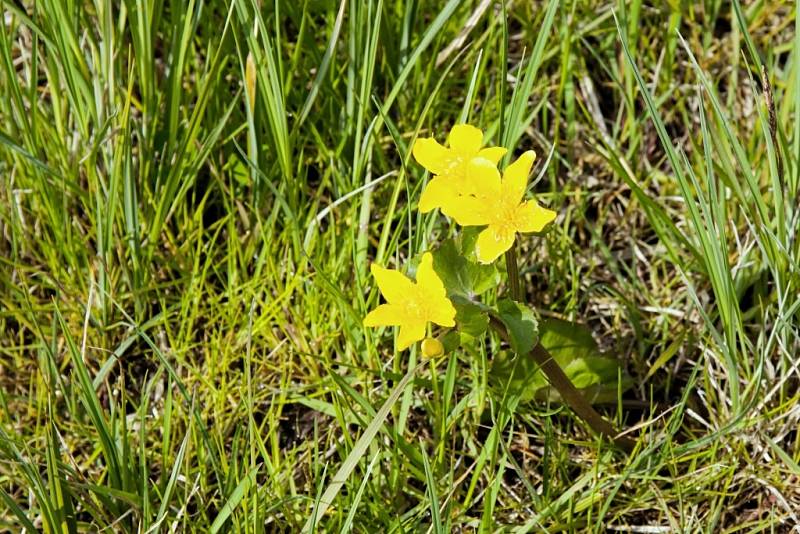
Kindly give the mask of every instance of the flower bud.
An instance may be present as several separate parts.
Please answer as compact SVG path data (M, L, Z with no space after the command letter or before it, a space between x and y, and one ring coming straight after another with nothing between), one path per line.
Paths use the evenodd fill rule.
M251 111L254 110L256 95L256 79L257 75L255 62L251 51L247 56L246 63L245 77L246 89L246 93L249 103Z
M437 339L431 338L427 338L422 341L421 347L423 355L429 358L433 358L438 357L444 354L444 347L442 343Z

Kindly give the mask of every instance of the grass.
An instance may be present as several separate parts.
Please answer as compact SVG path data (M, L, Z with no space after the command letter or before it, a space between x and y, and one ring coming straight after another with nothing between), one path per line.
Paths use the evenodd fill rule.
M476 531L783 532L800 523L800 448L797 356L800 352L800 48L796 4L775 2L644 3L640 1L459 2L188 0L0 1L0 331L0 531L292 531L421 532ZM416 352L394 354L389 332L364 331L360 320L379 300L367 268L371 260L395 267L455 231L443 216L419 214L414 206L426 176L409 155L415 138L444 132L461 120L481 126L494 142L539 153L534 192L560 215L547 237L522 242L524 288L541 317L564 317L590 326L601 347L620 358L637 385L602 410L638 442L628 455L596 437L569 411L555 404L509 402L494 395L487 373L501 340L491 337L439 361L424 362ZM774 104L766 104L762 65Z

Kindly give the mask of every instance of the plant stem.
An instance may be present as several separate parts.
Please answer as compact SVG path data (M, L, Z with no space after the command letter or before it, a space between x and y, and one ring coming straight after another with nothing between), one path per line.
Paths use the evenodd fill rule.
M611 424L601 416L575 387L559 365L541 344L537 344L529 353L533 358L547 377L550 383L559 393L563 401L596 432L611 439L616 445L629 452L634 448L636 442L624 436L620 436ZM504 324L495 317L490 317L490 325L504 340L508 342L508 333Z
M516 239L510 249L505 254L507 271L512 297L512 299L518 302L522 302L524 300L521 287L521 279L519 274L516 250Z
M537 344L529 353L537 363L548 379L550 383L559 393L564 402L596 432L611 439L616 444L627 451L631 451L635 444L630 438L619 436L613 426L600 415L579 391L575 387L560 366L541 344ZM523 294L518 267L515 240L514 244L506 253L506 265L512 297L516 302L523 302ZM508 333L504 324L495 317L490 317L490 325L504 340L508 342Z

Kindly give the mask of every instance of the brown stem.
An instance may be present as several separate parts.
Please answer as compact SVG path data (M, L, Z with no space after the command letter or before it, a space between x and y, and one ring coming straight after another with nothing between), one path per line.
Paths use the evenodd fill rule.
M564 402L597 433L609 438L618 446L628 452L633 450L636 442L625 436L620 436L611 424L601 416L575 387L558 364L543 346L537 344L529 353L533 358L547 377L550 383L559 393ZM508 333L504 324L495 317L490 317L490 324L502 339L508 342Z
M624 436L619 436L613 426L600 415L579 391L575 387L559 365L543 346L537 344L529 353L537 363L548 379L550 383L559 393L563 401L596 432L611 439L617 446L629 452L633 450L636 442ZM515 301L520 302L524 301L518 266L515 240L512 246L506 253L506 265L512 297ZM495 317L490 317L490 325L507 343L509 335L506 328L502 321Z
M519 302L524 301L521 286L521 281L518 268L518 264L516 250L516 239L505 255L508 279L513 300Z

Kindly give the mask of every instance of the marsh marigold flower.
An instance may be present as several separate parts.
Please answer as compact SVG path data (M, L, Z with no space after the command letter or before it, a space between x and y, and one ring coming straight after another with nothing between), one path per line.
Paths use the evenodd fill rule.
M501 179L495 163L490 160L482 158L474 158L468 164L467 171L468 179L480 185L480 190L473 196L462 196L448 207L451 216L461 226L488 226L479 235L476 242L476 255L481 263L491 263L512 246L517 233L538 232L555 219L556 213L541 206L534 200L524 200L528 176L535 157L534 151L527 151L506 168Z
M386 269L374 263L371 266L371 271L379 288L387 303L379 306L368 314L363 321L365 327L400 326L397 343L399 350L404 350L415 342L425 338L427 322L431 322L446 327L454 327L456 310L446 295L446 291L441 280L433 269L433 259L431 253L424 253L418 268L415 283L397 270Z
M414 144L412 152L417 162L435 176L427 184L420 198L418 207L423 214L439 207L449 217L448 209L454 199L461 195L475 193L475 184L470 184L466 172L469 161L476 157L482 157L496 165L508 150L502 147L481 148L483 141L483 134L481 130L473 126L461 124L453 127L448 137L449 148L445 148L433 138L418 139Z

